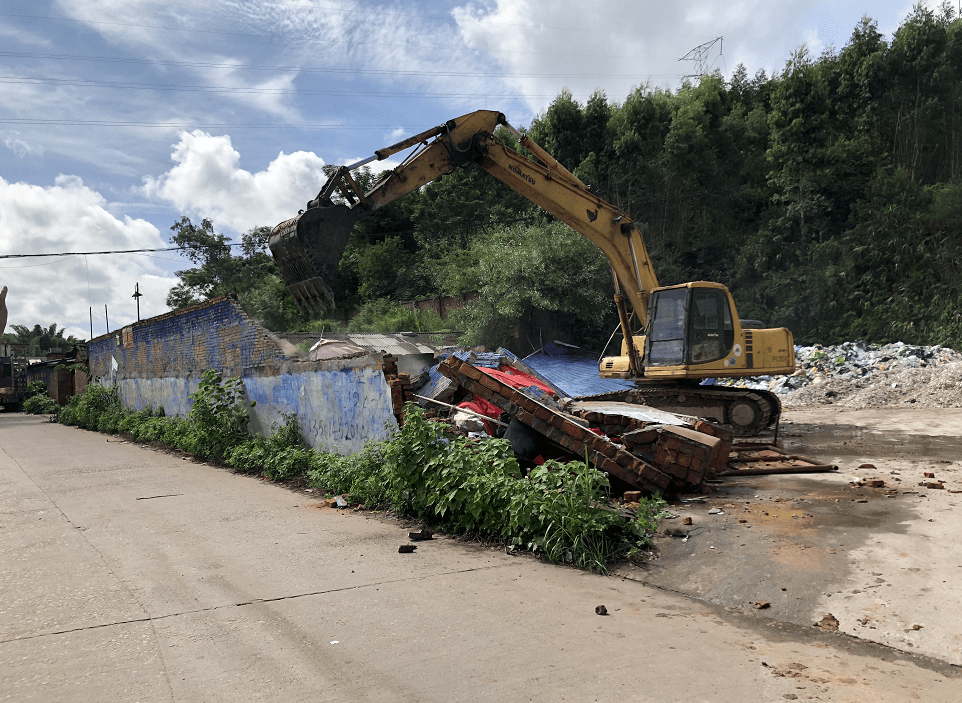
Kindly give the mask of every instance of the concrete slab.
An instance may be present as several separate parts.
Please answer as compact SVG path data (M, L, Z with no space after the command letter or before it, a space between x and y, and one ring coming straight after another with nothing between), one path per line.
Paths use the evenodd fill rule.
M84 629L67 633L0 641L0 700L22 703L90 703L94 701L138 701L147 703L172 701L171 690L159 648L150 621Z

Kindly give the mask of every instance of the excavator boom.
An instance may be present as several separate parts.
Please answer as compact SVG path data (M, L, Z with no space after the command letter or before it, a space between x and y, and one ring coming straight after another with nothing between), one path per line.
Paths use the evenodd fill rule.
M325 279L335 271L354 223L387 204L468 163L475 164L591 240L608 257L620 287L627 292L640 325L644 327L648 293L659 285L640 233L627 214L599 197L533 141L508 125L502 113L478 110L375 153L378 161L415 145L419 148L365 194L350 175L351 170L374 159L336 169L303 214L277 225L270 237L270 247L298 305L312 307L329 305L333 300ZM519 154L493 135L498 126L504 126L517 136L521 144L539 159L540 164ZM335 192L341 196L341 202L334 202Z

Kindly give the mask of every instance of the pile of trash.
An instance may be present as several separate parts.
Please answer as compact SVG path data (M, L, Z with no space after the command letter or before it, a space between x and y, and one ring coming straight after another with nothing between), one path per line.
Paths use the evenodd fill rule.
M836 346L820 346L796 347L796 371L794 375L759 379L739 379L730 384L770 390L778 394L784 406L804 406L831 404L852 408L881 407L907 404L922 407L962 407L962 353L942 346L914 346L899 342L882 346L855 342L849 342Z

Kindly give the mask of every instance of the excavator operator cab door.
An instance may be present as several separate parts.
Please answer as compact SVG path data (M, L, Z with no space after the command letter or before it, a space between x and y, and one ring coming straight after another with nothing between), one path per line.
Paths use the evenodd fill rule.
M735 333L731 308L727 292L721 288L681 286L652 292L649 310L649 326L646 333L645 365L651 367L684 366L713 362L726 357L734 345Z

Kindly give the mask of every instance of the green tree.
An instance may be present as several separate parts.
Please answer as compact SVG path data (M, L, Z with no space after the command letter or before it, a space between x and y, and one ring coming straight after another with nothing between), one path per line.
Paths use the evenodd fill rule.
M45 328L36 323L32 329L22 325L10 325L12 332L4 333L2 337L4 343L13 343L28 344L28 356L42 356L56 349L67 352L76 344L83 343L83 340L76 338L72 335L64 336L66 331L64 328L58 329L58 324L54 323Z
M234 255L230 238L215 231L211 221L205 217L198 228L188 217L184 216L170 228L175 232L170 238L171 243L183 249L185 255L196 267L176 272L181 281L170 290L166 302L172 308L182 307L227 294L234 294L247 312L271 329L277 331L295 328L301 323L301 317L280 276L280 272L268 250L267 244L271 227L255 227L242 236L239 255Z
M609 265L599 249L559 221L537 225L520 225L496 229L476 239L471 248L471 261L468 267L462 259L456 269L450 271L447 280L451 294L474 289L480 293L479 300L452 315L468 343L508 347L520 352L526 345L537 348L540 332L545 342L556 337L595 348L603 344L615 322Z

